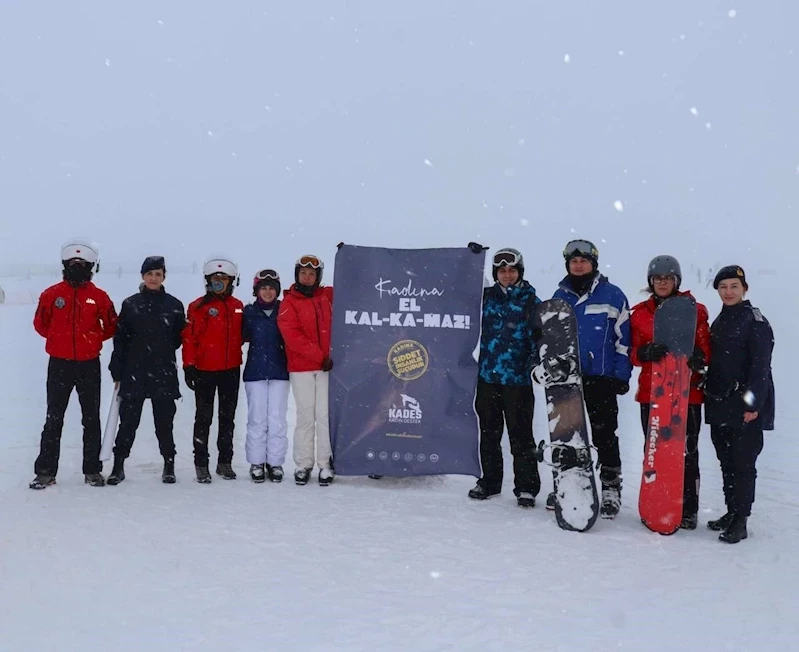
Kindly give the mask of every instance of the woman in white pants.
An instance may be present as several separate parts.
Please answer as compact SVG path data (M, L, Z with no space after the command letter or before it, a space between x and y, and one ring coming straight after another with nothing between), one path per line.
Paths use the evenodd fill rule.
M263 483L267 476L273 482L281 482L283 478L283 466L288 448L286 415L290 385L284 341L276 323L280 304L279 296L281 288L279 274L269 268L258 272L253 280L253 294L256 300L244 308L243 323L243 339L250 343L243 377L248 405L248 417L245 449L251 478L255 483Z
M286 345L288 364L297 413L293 444L296 485L307 485L315 461L319 468L318 482L322 486L328 486L334 478L328 416L328 380L333 364L330 358L330 344L333 292L332 287L321 286L323 263L317 256L304 255L295 263L295 283L286 292L279 312L278 323Z

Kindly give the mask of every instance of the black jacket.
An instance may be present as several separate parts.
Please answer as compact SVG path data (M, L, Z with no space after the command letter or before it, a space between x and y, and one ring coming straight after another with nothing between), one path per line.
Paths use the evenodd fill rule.
M114 381L120 381L120 397L125 396L180 398L175 352L181 345L181 334L186 322L184 307L180 301L162 289L156 292L144 288L137 294L129 297L123 302L114 339L114 348L109 368Z
M706 423L713 425L743 426L743 411L754 411L760 414L751 424L764 430L773 430L775 406L774 387L771 369L771 360L774 343L773 331L768 321L748 300L733 306L724 306L711 327L711 356L706 378Z

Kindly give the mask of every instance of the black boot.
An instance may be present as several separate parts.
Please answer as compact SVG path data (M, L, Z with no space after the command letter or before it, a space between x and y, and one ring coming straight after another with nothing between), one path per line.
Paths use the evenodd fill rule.
M100 487L105 486L106 483L104 478L101 473L92 473L88 474L85 474L84 481L91 486L96 487Z
M556 507L556 497L555 492L550 492L547 497L546 504L546 509L549 511L554 511Z
M164 466L162 474L162 482L166 484L172 484L176 482L174 460L170 459L164 459Z
M684 514L681 522L679 528L687 530L696 530L698 522L698 518L697 514Z
M207 465L203 466L195 465L195 467L197 482L203 484L209 484L212 482L212 478L209 469Z
M268 477L271 482L278 483L282 482L284 475L284 471L282 466L269 466L268 464L266 468Z
M709 530L715 531L719 531L726 530L729 526L732 521L734 517L734 512L729 511L717 520L711 520L707 522L707 526Z
M748 537L746 525L748 516L734 515L729 525L719 536L719 540L728 543L737 543Z
M29 485L30 488L36 490L41 490L56 484L56 480L55 476L53 476L42 474L37 474L33 481Z
M226 480L234 480L237 476L233 469L231 463L218 463L216 470L216 474L222 476Z
M114 486L119 484L125 480L124 465L124 459L115 459L112 471L107 480L108 485Z
M475 487L468 492L468 497L475 500L486 500L492 496L497 495L501 492L499 491L489 491L482 483L478 482Z

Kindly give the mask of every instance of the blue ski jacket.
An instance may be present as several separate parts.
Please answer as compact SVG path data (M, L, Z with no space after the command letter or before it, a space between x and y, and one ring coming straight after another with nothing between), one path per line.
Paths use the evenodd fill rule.
M256 304L249 304L244 307L242 328L244 341L250 342L243 377L244 382L267 380L289 380L284 342L277 324L277 319L280 303L278 299L270 317Z
M562 280L552 298L565 299L572 307L577 318L581 371L583 376L607 376L629 383L632 371L632 366L629 356L629 349L631 341L629 304L626 297L621 289L610 283L604 275L598 273L586 294L580 296L572 289L567 277Z
M483 298L479 366L479 377L482 382L505 385L531 385L531 370L537 356L537 351L533 336L533 320L535 305L541 301L536 295L535 288L523 279L518 285L511 286L504 290L498 283L484 290Z

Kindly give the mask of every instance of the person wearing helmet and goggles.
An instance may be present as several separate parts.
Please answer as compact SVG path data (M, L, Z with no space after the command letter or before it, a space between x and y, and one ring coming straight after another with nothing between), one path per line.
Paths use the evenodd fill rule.
M497 250L492 261L492 274L495 284L484 290L482 311L478 382L475 404L480 426L480 455L483 474L467 495L472 499L483 500L501 492L503 477L502 434L507 425L514 470L514 491L519 507L533 507L541 485L535 453L533 430L534 397L530 374L535 353L532 320L536 304L540 302L533 287L524 278L524 261L521 253L512 247Z
M293 451L295 466L295 484L306 485L316 462L319 469L318 481L321 486L328 486L334 480L329 424L328 393L329 373L333 367L330 352L332 317L333 287L321 285L324 269L323 261L315 255L307 254L297 259L294 271L294 282L284 294L278 317L278 325L285 343L290 383L296 406L296 423L293 439Z
M55 483L57 474L64 417L73 388L77 391L82 411L83 437L83 470L85 482L93 486L105 486L100 457L101 442L100 407L101 384L100 357L103 343L115 334L118 316L108 294L94 285L91 280L99 265L98 246L80 238L73 238L63 245L61 255L63 280L45 290L40 296L34 319L34 327L37 333L46 339L46 352L50 355L47 378L47 416L41 436L40 453L34 465L35 477L29 486L33 489L43 489Z
M238 266L227 256L212 256L203 265L206 293L190 304L187 313L187 323L183 333L183 364L186 384L195 394L196 407L194 429L194 459L197 482L205 484L210 483L208 443L212 421L215 396L219 394L218 425L218 459L216 473L228 481L237 477L232 467L234 422L240 383L240 369L242 362L242 333L243 303L231 295L239 281Z
M243 376L248 408L247 430L245 448L247 460L250 465L250 476L253 482L262 484L267 478L274 483L283 480L283 466L288 446L286 417L290 387L285 347L277 322L280 305L281 282L279 274L274 269L263 269L256 273L253 282L253 295L256 301L244 307L243 328L243 338L249 345Z
M680 290L682 275L680 265L675 257L668 255L659 255L652 259L647 270L647 290L649 298L633 307L630 320L631 330L631 344L630 355L633 365L641 367L635 400L640 403L641 421L645 437L649 428L649 415L652 396L652 364L662 359L668 351L666 344L654 341L654 328L655 312L662 302L673 296L692 296L690 292ZM697 319L694 351L688 363L692 373L686 429L686 445L685 458L682 529L695 529L697 525L699 481L698 439L701 426L701 406L705 396L699 386L702 377L699 372L703 370L710 357L710 338L707 307L697 302Z

